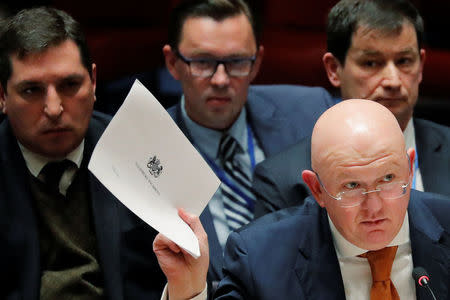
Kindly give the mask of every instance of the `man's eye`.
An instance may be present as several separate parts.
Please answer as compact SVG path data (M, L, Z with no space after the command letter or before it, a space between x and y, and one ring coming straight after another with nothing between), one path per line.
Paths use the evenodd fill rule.
M80 81L70 80L65 82L64 81L63 86L68 87L72 87L79 86L80 84L80 82L78 82Z
M347 189L354 189L358 187L359 186L358 183L354 182L350 182L346 184L343 186Z
M397 60L397 65L404 66L409 66L413 64L414 63L414 59L413 59L409 57L404 57Z
M389 182L393 180L395 176L392 174L388 174L383 177L383 182Z
M208 67L215 64L215 62L210 60L197 60L199 61L194 62L200 66L207 67Z
M363 64L363 66L371 68L377 67L380 64L376 61L372 60L367 60L369 61L364 61Z
M61 92L76 92L81 86L82 82L78 80L68 80L63 82L59 85L58 90Z
M43 92L43 88L36 86L30 86L32 87L27 87L22 90L21 93L24 96L29 96L36 95Z

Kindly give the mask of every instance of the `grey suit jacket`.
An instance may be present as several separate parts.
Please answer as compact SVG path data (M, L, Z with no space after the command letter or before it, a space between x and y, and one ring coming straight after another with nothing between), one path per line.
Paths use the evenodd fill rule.
M300 86L282 85L271 85L267 86L250 86L246 105L248 121L263 150L266 157L270 157L307 136L311 135L314 123L325 110L334 104L333 98L322 88L313 88ZM222 273L223 251L219 243L215 230L212 217L207 207L200 217L208 237L210 249L210 266L207 279L214 281L220 280ZM193 138L183 122L180 104L168 109L173 119L188 138L193 142Z
M266 160L258 165L255 169L253 186L258 199L255 208L255 216L257 217L287 207L301 204L306 197L311 194L308 188L301 178L302 169L311 169L310 152L310 138L308 137L295 145L273 157ZM418 119L414 119L414 124L420 172L422 176L425 191L450 196L450 128L426 120Z
M225 252L224 278L221 282L215 295L215 299L243 299L250 300L289 299L327 299L346 299L338 259L335 251L326 211L318 206L313 198L309 197L305 201L304 205L285 209L264 216L238 232L230 234ZM423 266L431 276L430 285L438 299L450 299L449 289L450 285L450 218L450 199L440 195L412 191L408 208L412 254L414 267ZM417 296L419 300L429 299L428 291L416 285Z
M99 264L102 272L105 295L106 299L116 300L127 299L159 299L166 280L158 264L151 245L157 232L139 219L124 206L90 173L89 182L94 227L96 235ZM7 119L0 124L0 283L0 299L39 299L41 273L39 240L36 213L33 203L33 198L29 184L29 172ZM109 122L110 117L94 112L85 137L85 145L81 167L86 169L95 145Z

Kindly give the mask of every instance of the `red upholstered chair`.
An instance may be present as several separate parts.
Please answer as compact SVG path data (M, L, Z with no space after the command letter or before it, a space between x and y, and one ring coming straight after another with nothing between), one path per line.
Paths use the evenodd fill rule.
M167 40L167 27L170 10L181 0L151 1L129 0L124 2L110 1L91 1L87 0L71 1L53 0L51 4L69 13L82 24L93 59L98 64L98 78L103 81L111 80L125 76L151 70L164 65L162 53L162 48Z
M328 12L338 0L322 0L318 1L300 0L280 0L274 1L266 0L263 10L263 19L262 42L265 47L265 55L261 71L257 78L258 83L290 83L331 87L326 76L322 63L322 57L326 50L326 36L325 29Z

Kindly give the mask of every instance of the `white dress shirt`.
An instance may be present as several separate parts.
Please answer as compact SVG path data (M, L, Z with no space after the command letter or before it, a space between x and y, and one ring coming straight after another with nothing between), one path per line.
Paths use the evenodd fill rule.
M185 109L185 103L184 96L182 96L181 103L181 115L186 126L193 140L194 145L201 154L214 162L217 166L221 166L219 155L219 145L223 132L204 127L196 123L189 118ZM235 158L239 161L241 166L247 169L247 174L253 174L248 146L248 129L245 106L232 126L228 129L228 133L236 140L243 151L236 153ZM205 209L209 209L211 213L215 230L220 244L223 251L230 231L224 210L222 192L220 187L213 196ZM253 132L254 156L256 164L264 160L265 156Z
M368 251L363 249L352 244L345 239L336 228L329 217L329 222L335 249L338 259L345 291L346 300L359 300L370 299L370 292L372 284L372 278L370 266L367 259L357 256ZM416 299L415 284L412 275L413 266L411 246L409 235L409 223L408 214L406 214L400 231L388 246L398 246L397 252L394 260L391 272L391 279L399 295L400 299L405 299L412 300Z
M32 175L36 177L41 180L39 174L43 168L48 162L53 161L59 161L67 159L75 163L75 164L79 169L83 158L84 142L84 138L79 146L65 157L57 159L49 158L32 152L19 143L19 147L24 157L27 167ZM65 195L68 188L72 182L76 172L78 168L72 167L74 168L68 168L63 174L60 181L59 187L62 194Z

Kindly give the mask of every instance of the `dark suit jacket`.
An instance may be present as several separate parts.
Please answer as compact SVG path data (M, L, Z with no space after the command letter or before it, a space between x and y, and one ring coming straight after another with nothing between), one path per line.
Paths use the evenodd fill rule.
M93 219L96 234L99 263L102 270L106 299L158 299L165 283L165 277L160 269L152 249L152 243L156 233L152 228L145 224L120 203L90 172L89 179ZM33 204L33 199L28 181L29 175L23 156L13 135L9 123L6 119L0 126L0 280L0 299L39 299L41 271L40 260L40 250L36 215ZM85 138L85 146L81 168L86 168L95 145L108 123L110 118L102 114L94 113Z
M286 85L274 85L272 86L250 86L248 97L246 105L248 121L263 150L266 157L270 157L305 137L311 135L314 124L318 117L335 102L323 88L314 88ZM223 251L220 246L209 209L205 209L200 218L208 236L210 251L210 266L208 276L209 280L217 281L222 277ZM179 104L168 110L173 119L188 138L192 141L192 137L184 124L181 114L181 108Z
M215 295L215 299L299 299L346 299L338 260L334 247L326 211L318 206L311 196L306 199L303 206L288 208L262 217L240 231L230 234L225 253L224 277ZM431 278L430 285L438 299L450 299L449 291L450 283L450 217L450 199L434 194L412 191L408 211L409 216L411 245L414 267L421 266L427 270ZM416 285L418 299L430 299L426 291Z
M254 175L253 186L258 199L255 208L255 215L256 217L287 207L303 203L303 199L311 194L307 186L303 181L301 177L302 170L311 168L310 138L308 137L295 145L273 157L268 159L256 166ZM450 196L450 128L426 120L414 119L414 124L419 166L423 181L424 189L427 192L437 193Z

